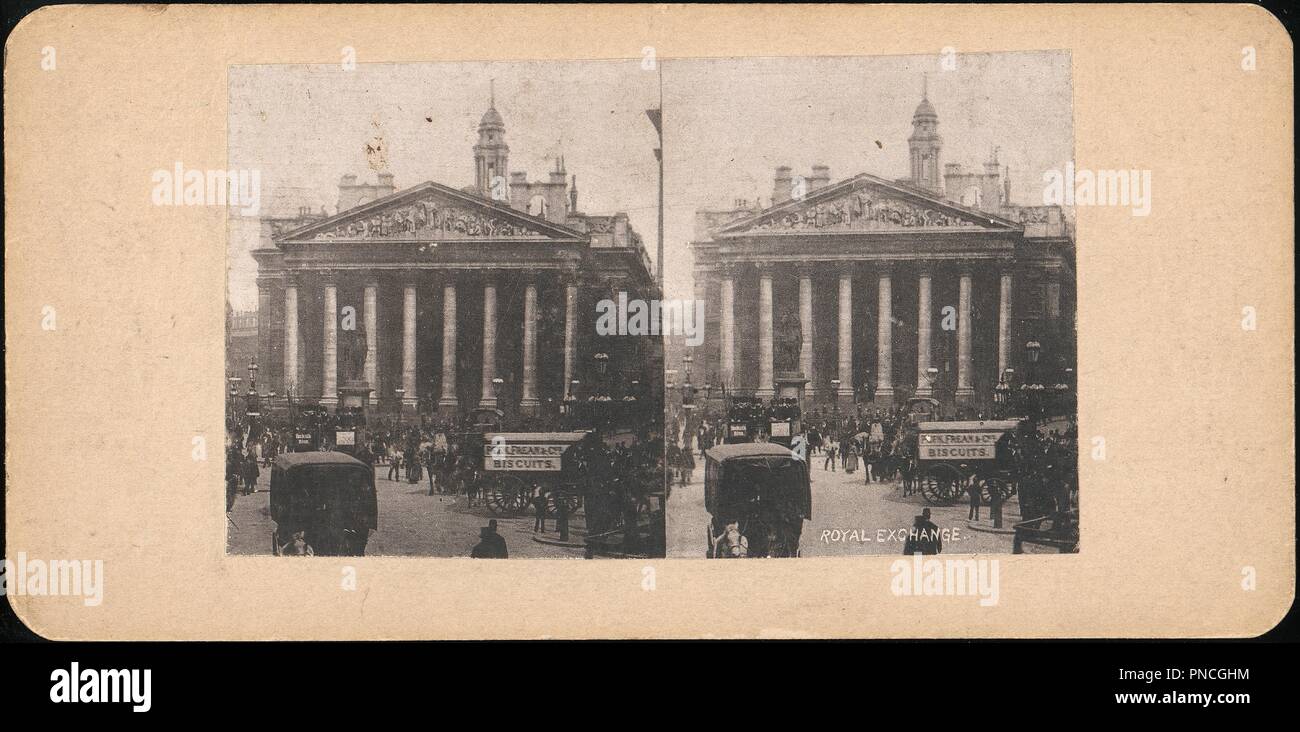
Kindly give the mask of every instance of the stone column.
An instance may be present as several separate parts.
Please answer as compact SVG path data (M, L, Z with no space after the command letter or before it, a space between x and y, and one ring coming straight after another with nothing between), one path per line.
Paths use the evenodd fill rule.
M894 395L892 373L892 279L887 269L879 273L878 282L877 355L877 383L873 401L887 407L892 404Z
M956 395L956 401L961 405L967 405L971 402L974 393L972 385L972 345L971 298L972 276L970 270L963 270L960 275L959 285L958 330L958 373Z
M330 407L337 403L337 319L338 315L337 298L337 283L327 278L324 283L323 332L323 355L321 403Z
M931 365L931 273L927 270L921 270L918 279L917 358L917 386L916 395L920 397L932 397L933 391L927 372Z
M496 340L497 318L496 312L497 300L495 283L490 280L485 282L483 290L484 301L483 308L483 330L480 408L496 408L497 402L493 381L496 375Z
M852 363L853 352L852 339L852 272L847 266L840 270L839 287L838 340L838 376L840 383L837 398L841 403L845 402L852 403L854 393Z
M283 387L287 395L292 393L297 399L301 397L298 387L299 379L298 284L296 279L288 278L285 282L285 324L284 379Z
M526 284L524 297L523 330L523 381L520 407L526 414L535 414L538 406L536 361L537 355L537 287L533 281Z
M576 283L569 282L566 287L564 336L564 393L567 397L571 392L571 384L574 377L577 357L576 332L578 288Z
M1012 291L1012 274L1008 271L1003 271L1000 275L1000 287L998 333L998 380L1002 379L1006 368L1010 367L1009 356L1010 352Z
M403 408L415 408L418 398L416 380L416 333L417 291L415 282L406 282L403 287L403 333L402 370Z
M735 277L734 270L728 267L724 269L721 282L720 301L721 318L720 329L720 376L723 386L731 390L735 385L735 350L734 289Z
M441 412L454 414L458 409L456 380L457 372L457 302L456 287L454 281L449 280L444 283L443 292L442 370L441 379L441 392L438 405Z
M759 305L759 375L755 396L762 399L770 399L775 393L774 386L775 382L773 370L773 328L772 271L770 267L765 266L760 268L759 277L760 282Z
M816 388L813 378L812 299L811 269L807 267L802 267L799 273L799 314L801 338L799 362L804 378L810 379L805 390L805 396L811 398L815 396Z
M270 377L272 372L270 368L272 357L271 324L272 308L271 304L272 294L272 281L268 278L258 277L256 283L258 292L257 339L256 362L263 368L264 384L271 385L271 390L275 389L274 382Z
M377 368L378 359L377 352L377 283L372 281L365 284L364 295L364 325L366 332L366 356L364 364L364 377L371 389L378 389Z

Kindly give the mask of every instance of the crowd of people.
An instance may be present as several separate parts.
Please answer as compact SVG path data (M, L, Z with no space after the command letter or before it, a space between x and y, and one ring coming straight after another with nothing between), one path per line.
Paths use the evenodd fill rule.
M296 443L302 431L312 434L316 450L345 450L376 469L376 478L427 485L428 495L463 496L467 511L486 507L496 476L484 471L483 431L537 431L542 425L518 423L486 427L469 414L458 418L423 417L417 425L380 418L356 432L357 444L347 447L333 444L334 428L297 430L286 424L255 424L231 435L227 452L227 512L232 509L237 496L255 492L259 475L280 453L308 448ZM655 551L655 542L661 543L645 525L647 516L662 511L663 439L657 432L646 430L639 434L619 433L618 440L594 431L592 438L579 442L565 458L565 477L542 485L525 483L525 495L513 497L534 515L534 532L543 534L551 527L561 540L569 540L569 526L575 512L581 509L587 537L619 533L622 552ZM485 527L475 556L499 556L504 543L494 527Z
M915 425L904 403L889 409L864 409L844 417L813 410L804 415L788 446L811 470L856 474L861 468L866 484L899 482L904 497L918 491L927 468L917 457L918 441ZM986 483L982 474L967 482L970 503L968 520L979 521L981 508L987 500L992 518L1000 525L1002 503L1009 496L999 487L1009 479L1017 490L1021 516L1069 516L1077 505L1077 427L1071 419L1053 428L1028 418L1017 429L1006 432L997 445L997 461L994 470L1008 476ZM718 415L703 409L687 415L688 419L670 423L666 460L671 482L686 486L692 479L697 457L715 445L730 441L770 442L771 436L754 427L769 421L763 413L747 422L744 414ZM938 553L943 545L935 537L928 509L915 518L913 533L921 538L909 545L909 552ZM724 533L717 540L734 557L748 554L747 544ZM964 420L984 420L988 417L977 412L953 415Z

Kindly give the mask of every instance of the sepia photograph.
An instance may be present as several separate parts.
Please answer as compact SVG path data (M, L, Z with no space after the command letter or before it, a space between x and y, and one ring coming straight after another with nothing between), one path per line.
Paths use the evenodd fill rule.
M321 66L238 66L230 68L229 170L253 171L261 193L256 205L230 208L226 345L228 551L234 554L456 556L483 558L651 557L664 555L662 345L658 337L600 327L599 316L615 304L660 299L650 251L657 234L659 77L633 61Z
M1288 19L1259 5L501 4L50 5L11 11L4 61L6 482L0 513L0 640L13 655L9 696L34 708L160 714L206 708L243 668L272 669L274 696L295 719L343 708L429 708L427 675L381 671L431 663L499 698L511 641L573 678L587 670L629 709L628 690L665 685L605 671L599 651L670 642L676 669L686 646L725 642L728 676L752 677L778 641L876 642L864 673L932 705L932 678L949 642L967 665L972 645L1021 642L1021 652L982 655L981 674L1010 681L1022 716L1074 704L1209 707L1288 699L1261 687L1291 657L1270 647L1295 636L1294 45ZM800 667L843 675L844 664L802 657ZM1053 659L1050 673L1026 674L1028 657ZM67 451L75 477L49 467Z
M668 503L669 556L712 558L1057 552L1078 552L1078 524L1074 220L1070 206L1044 202L1044 179L1073 160L1070 53L1047 51L961 56L775 58L674 60L664 64L669 239L690 261L668 275L690 284L708 315L701 345L670 340L667 465L676 480Z

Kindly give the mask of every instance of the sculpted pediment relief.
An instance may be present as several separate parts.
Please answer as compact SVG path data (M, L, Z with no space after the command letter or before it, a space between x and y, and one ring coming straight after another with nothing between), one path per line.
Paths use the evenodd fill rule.
M1008 225L975 211L965 210L950 203L869 184L851 186L837 185L833 187L845 189L837 192L829 190L812 194L800 204L783 204L745 220L724 228L720 233L725 234L804 232L885 232L924 229L1008 229Z
M398 194L389 203L377 202L349 210L304 229L289 233L287 241L319 241L342 240L395 241L524 238L561 238L574 235L544 221L513 211L501 211L488 202L475 200L469 195L452 197L431 187L415 195Z

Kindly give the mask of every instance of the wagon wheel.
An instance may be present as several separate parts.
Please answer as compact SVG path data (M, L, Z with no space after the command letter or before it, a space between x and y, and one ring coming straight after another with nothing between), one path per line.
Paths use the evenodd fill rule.
M921 493L931 505L948 505L954 502L962 489L961 486L964 482L954 470L942 468L935 468L928 472L920 479L919 486Z
M504 509L507 514L522 515L528 511L530 496L530 486L521 479L513 476L500 476L497 482L502 498Z
M995 491L1003 503L1014 495L1015 495L1016 489L1015 483L1005 477L995 476L987 479L984 483L984 496L986 501L991 503Z
M527 507L526 486L522 480L513 476L504 475L498 477L485 487L483 491L484 502L492 513L498 515L515 515L524 511Z
M547 516L556 516L558 513L558 507L557 500L563 501L567 508L568 515L572 517L582 505L582 499L580 494L567 492L560 492L554 491L548 494L547 511Z

